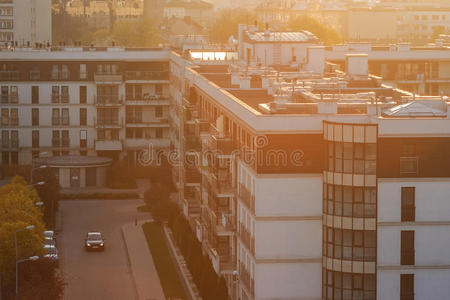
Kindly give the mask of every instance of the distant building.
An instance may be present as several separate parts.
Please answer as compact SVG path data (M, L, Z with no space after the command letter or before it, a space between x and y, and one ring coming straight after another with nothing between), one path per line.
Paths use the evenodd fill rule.
M184 0L173 0L167 1L164 5L163 14L164 18L168 18L169 19L173 17L182 19L188 17L198 23L204 26L212 19L212 15L214 6L211 3L200 0L192 0L188 1Z
M329 61L340 64L343 71L346 71L345 60L347 54L364 53L368 54L368 63L369 73L382 77L384 83L421 95L432 95L436 96L445 95L450 95L450 48L444 45L442 40L437 40L436 44L421 46L412 46L408 44L395 44L383 46L378 46L365 43L352 43L344 45L338 45L327 48L326 57Z
M46 44L52 42L51 5L51 0L2 0L0 3L0 43L16 43L19 45L23 45L39 43Z
M244 60L249 64L266 66L275 65L281 65L302 64L306 62L306 53L308 47L319 45L319 41L316 36L306 31L296 32L275 32L268 30L262 31L258 31L257 26L239 25L238 40L239 38L239 53L240 59Z

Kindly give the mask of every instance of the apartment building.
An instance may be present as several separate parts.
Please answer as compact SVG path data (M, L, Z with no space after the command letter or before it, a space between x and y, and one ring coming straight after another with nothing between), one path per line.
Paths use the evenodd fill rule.
M429 44L421 46L413 46L409 44L373 45L369 43L351 43L343 45L338 45L327 48L325 56L330 61L340 65L341 70L346 71L345 58L347 54L358 53L367 53L369 61L369 72L382 78L383 82L391 86L406 90L419 95L432 95L437 96L446 95L450 95L450 48L444 45L442 40L436 40L435 44Z
M0 0L0 42L2 45L7 44L12 45L12 43L19 45L33 45L36 43L41 43L46 44L52 42L51 19L51 0Z
M178 84L171 86L179 118L178 141L185 160L178 176L182 187L181 200L185 216L190 222L217 272L227 279L229 293L235 299L445 299L449 293L447 283L450 279L448 244L450 207L445 200L449 191L450 103L446 97L422 97L384 85L379 77L368 75L369 64L368 55L352 54L346 56L347 73L336 72L319 59L317 47L312 47L303 70L289 71L273 68L248 66L244 60L229 66L197 62L196 66L172 52L171 61L172 78ZM248 84L252 77L260 78L253 87Z
M170 147L169 132L169 108L170 104L168 51L163 49L145 50L130 50L119 48L61 48L37 49L17 48L12 51L0 51L1 104L1 165L31 165L33 157L38 157L40 152L47 152L53 155L97 155L111 158L115 160L126 157L135 162L141 150L166 148Z

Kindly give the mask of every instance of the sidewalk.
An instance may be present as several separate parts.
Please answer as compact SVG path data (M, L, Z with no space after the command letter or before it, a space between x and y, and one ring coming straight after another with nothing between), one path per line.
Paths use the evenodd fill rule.
M143 224L149 220L139 220L135 226L135 223L130 223L122 226L122 232L131 269L131 271L137 294L137 300L165 300L164 294L154 263L153 259L150 253L142 227Z

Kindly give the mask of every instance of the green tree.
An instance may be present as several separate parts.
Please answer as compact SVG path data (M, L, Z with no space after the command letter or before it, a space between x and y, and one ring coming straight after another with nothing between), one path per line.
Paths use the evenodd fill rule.
M342 38L338 31L319 22L315 19L307 16L303 16L295 19L291 20L289 24L289 28L294 31L303 30L309 31L317 36L324 44L328 45L337 44L342 42Z
M244 24L253 23L253 20L256 20L255 13L251 12L240 9L229 9L221 11L222 12L215 22L211 27L209 31L209 36L211 41L221 43L227 43L231 35L237 38L238 32L238 24Z

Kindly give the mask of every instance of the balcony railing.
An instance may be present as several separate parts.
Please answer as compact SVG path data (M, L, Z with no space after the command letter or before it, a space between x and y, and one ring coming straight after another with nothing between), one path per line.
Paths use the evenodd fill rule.
M255 211L255 198L245 186L246 185L240 184L240 192L239 194L241 199L250 211L254 213Z
M66 94L52 93L51 98L52 99L52 103L69 103L69 94Z
M196 119L195 121L195 125L196 135L199 136L203 134L209 134L210 132L210 124L208 121L204 120Z
M95 95L94 98L95 104L98 106L104 106L102 105L109 106L119 106L123 104L123 97L120 95Z
M16 94L4 94L0 96L1 100L1 103L7 104L8 103L18 103L18 95Z
M209 140L208 147L209 145L210 150L214 151L221 155L231 155L231 154L233 150L233 142L231 138L226 137L222 137L218 135L212 135Z
M241 262L239 268L240 280L243 284L252 297L254 297L255 293L254 280L255 279L251 278L250 273L245 267L246 266L242 263Z
M20 72L18 71L0 71L0 81L19 81L20 77Z
M54 80L69 80L70 78L70 72L68 71L56 71L51 73L51 79Z
M128 80L145 80L143 81L150 80L169 80L169 72L167 71L126 71L125 74L125 79Z
M196 168L191 168L189 167L185 169L185 182L189 184L196 184L201 182L201 175Z
M212 187L216 195L224 195L233 196L234 194L234 190L233 186L232 181L230 178L224 179L226 180L218 179L216 175L212 174L211 175L211 179Z
M102 128L107 127L122 127L123 123L124 122L119 122L119 119L117 118L100 118L95 122L95 126L98 127Z
M70 139L66 138L62 138L61 141L61 147L70 147Z
M243 223L240 223L239 226L239 237L240 237L242 242L243 242L253 255L255 255L255 241L254 237L252 237L249 231L248 231Z
M52 147L60 147L61 143L61 140L59 139L53 138L52 141Z
M41 76L39 75L41 74L39 70L33 70L35 71L30 71L29 74L29 79L32 80L40 80Z
M123 73L117 72L96 72L94 75L94 81L98 83L107 83L112 82L119 83L123 81Z
M411 174L409 175L417 174L418 172L419 158L417 157L400 157L400 174Z

